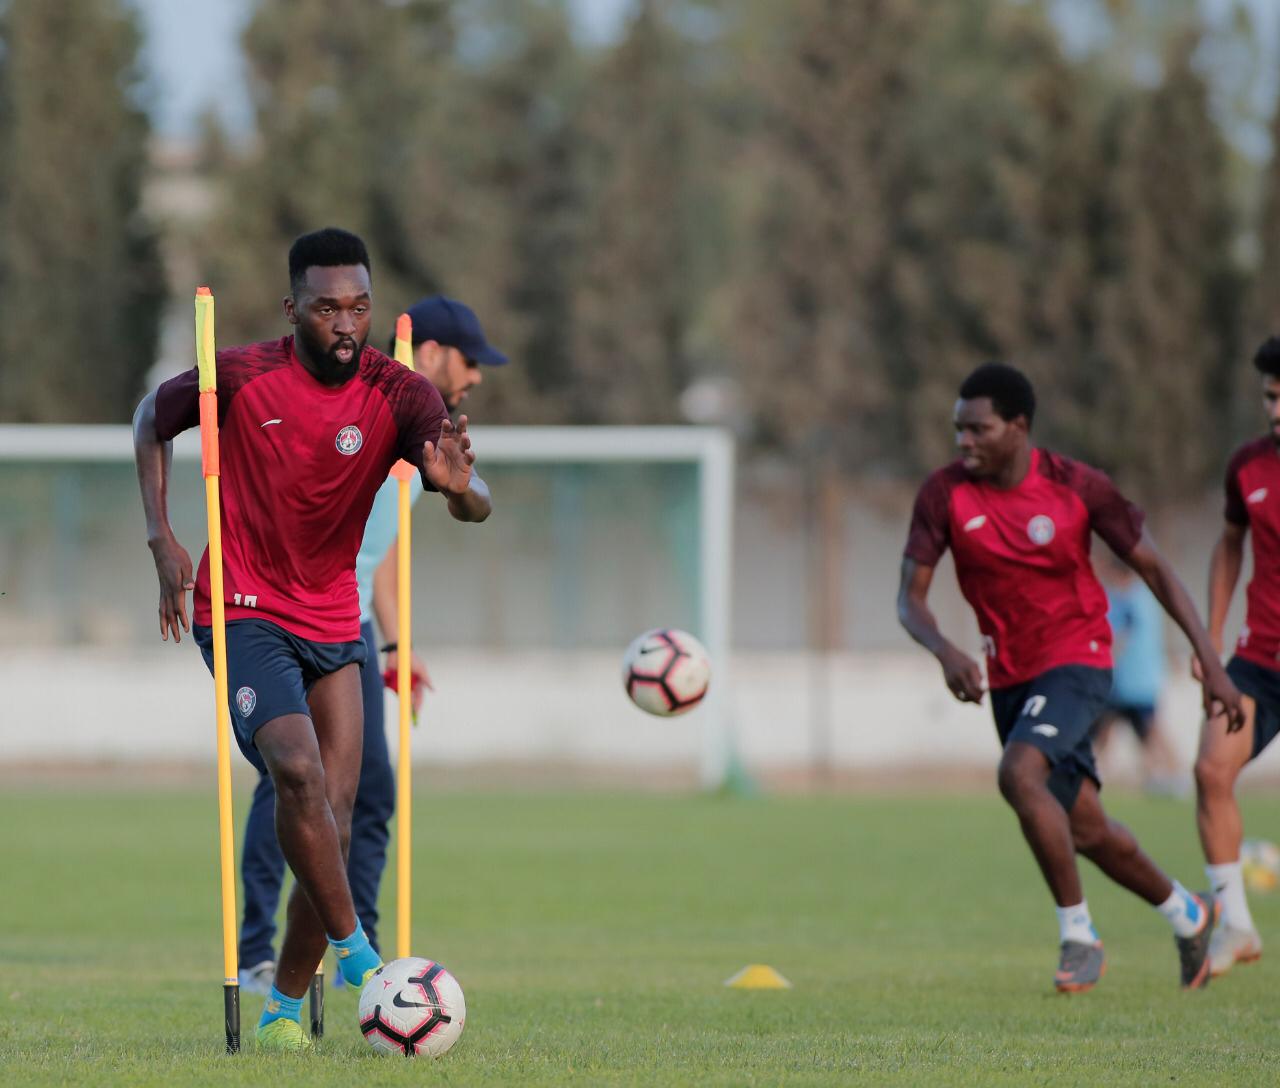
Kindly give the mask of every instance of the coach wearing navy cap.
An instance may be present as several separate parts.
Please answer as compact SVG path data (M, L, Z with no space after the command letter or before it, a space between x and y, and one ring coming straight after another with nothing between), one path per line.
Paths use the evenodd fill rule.
M412 323L412 340L415 368L437 388L451 412L456 410L471 388L483 380L481 367L507 364L507 357L488 344L476 313L462 302L436 295L419 300L407 310Z

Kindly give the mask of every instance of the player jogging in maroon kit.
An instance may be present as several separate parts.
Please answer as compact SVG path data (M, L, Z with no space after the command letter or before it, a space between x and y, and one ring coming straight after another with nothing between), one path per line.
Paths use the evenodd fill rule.
M475 475L465 416L453 427L439 393L427 380L366 345L371 319L371 282L367 250L357 236L331 228L298 238L289 253L290 289L283 307L296 335L216 354L228 683L233 727L240 750L275 782L277 839L296 878L275 979L256 1033L260 1048L299 1051L311 1045L300 1025L300 1002L328 943L334 947L346 982L359 986L380 961L358 922L347 879L346 861L363 738L360 668L366 663L354 564L375 495L399 458L416 465L426 488L443 494L455 519L482 521L491 509L488 491ZM212 670L211 610L207 551L193 582L190 557L174 537L166 512L171 439L199 422L195 369L163 384L141 402L134 420L135 449L150 542L160 581L161 637L187 630L186 591L194 588L195 638Z
M1263 946L1247 904L1240 855L1244 827L1234 791L1239 774L1280 732L1280 339L1271 337L1258 348L1253 361L1262 378L1263 401L1270 433L1239 448L1231 459L1226 473L1224 525L1210 562L1208 627L1213 644L1220 656L1228 610L1242 567L1245 536L1251 536L1254 569L1247 591L1247 614L1226 672L1244 695L1245 720L1238 730L1223 716L1208 718L1203 728L1195 769L1197 792L1197 820L1209 881L1222 903L1222 925L1211 941L1210 965L1213 975L1223 974L1236 963L1259 959Z
M1208 982L1207 950L1218 910L1211 896L1197 897L1166 876L1142 850L1131 832L1103 812L1089 734L1109 695L1111 659L1106 596L1092 570L1089 551L1095 532L1139 574L1202 655L1211 645L1183 586L1143 532L1143 515L1097 470L1031 445L1029 433L1036 405L1031 383L1013 367L993 363L980 367L963 382L954 416L960 459L930 475L917 496L905 552L898 601L900 620L910 635L938 657L947 686L960 701L980 703L985 692L981 666L942 635L926 601L934 570L946 549L951 548L961 590L977 615L987 660L993 714L1003 749L998 786L1015 813L1057 905L1061 946L1054 986L1065 992L1088 990L1101 978L1106 961L1083 894L1076 853L1091 859L1107 876L1155 906L1174 928L1183 987L1198 988ZM1239 694L1214 658L1204 681L1205 703L1237 719L1242 713Z

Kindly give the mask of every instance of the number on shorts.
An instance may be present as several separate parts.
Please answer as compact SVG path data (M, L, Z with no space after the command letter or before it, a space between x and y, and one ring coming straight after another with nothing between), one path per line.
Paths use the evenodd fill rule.
M1047 696L1037 694L1030 697L1026 702L1021 712L1021 716L1028 717L1038 717L1046 705L1047 701Z

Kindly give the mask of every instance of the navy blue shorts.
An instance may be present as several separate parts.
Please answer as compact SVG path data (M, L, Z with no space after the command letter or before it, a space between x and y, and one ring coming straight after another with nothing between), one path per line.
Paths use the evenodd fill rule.
M1083 780L1087 777L1101 788L1091 742L1091 729L1106 707L1112 684L1112 675L1109 669L1072 665L1053 668L1024 683L991 691L992 710L1002 747L1014 742L1030 744L1044 753L1050 764L1049 789L1067 812L1073 807Z
M1250 759L1256 758L1280 732L1280 671L1270 669L1236 655L1229 662L1226 670L1230 679L1243 694L1251 698L1256 703L1253 744Z
M237 742L246 759L264 775L268 771L252 739L257 730L270 721L287 714L311 715L306 696L316 681L352 663L365 665L367 653L363 639L338 643L312 642L265 620L249 619L226 623L228 689L230 717ZM193 634L211 674L213 670L212 628L193 624Z

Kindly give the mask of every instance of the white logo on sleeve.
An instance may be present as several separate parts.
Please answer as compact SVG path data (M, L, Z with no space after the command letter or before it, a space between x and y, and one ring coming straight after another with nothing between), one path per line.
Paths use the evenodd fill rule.
M964 524L963 528L966 533L975 531L985 525L987 520L987 515L981 514L971 518Z
M247 717L251 714L256 705L256 692L251 687L243 686L236 691L235 698L236 704L242 716Z
M1049 738L1056 737L1059 732L1058 728L1053 725L1045 723L1041 723L1032 727L1031 732Z
M1028 536L1033 543L1039 546L1047 545L1054 539L1056 528L1052 519L1046 515L1037 515L1030 520L1027 527Z
M1257 504L1261 503L1266 499L1268 492L1266 486L1255 490L1248 495L1246 501L1249 504Z
M279 418L272 418L260 424L260 429L273 425L281 424L283 420Z
M340 453L346 456L351 456L358 452L363 443L363 437L359 428L354 425L348 425L339 431L335 440L335 446Z

